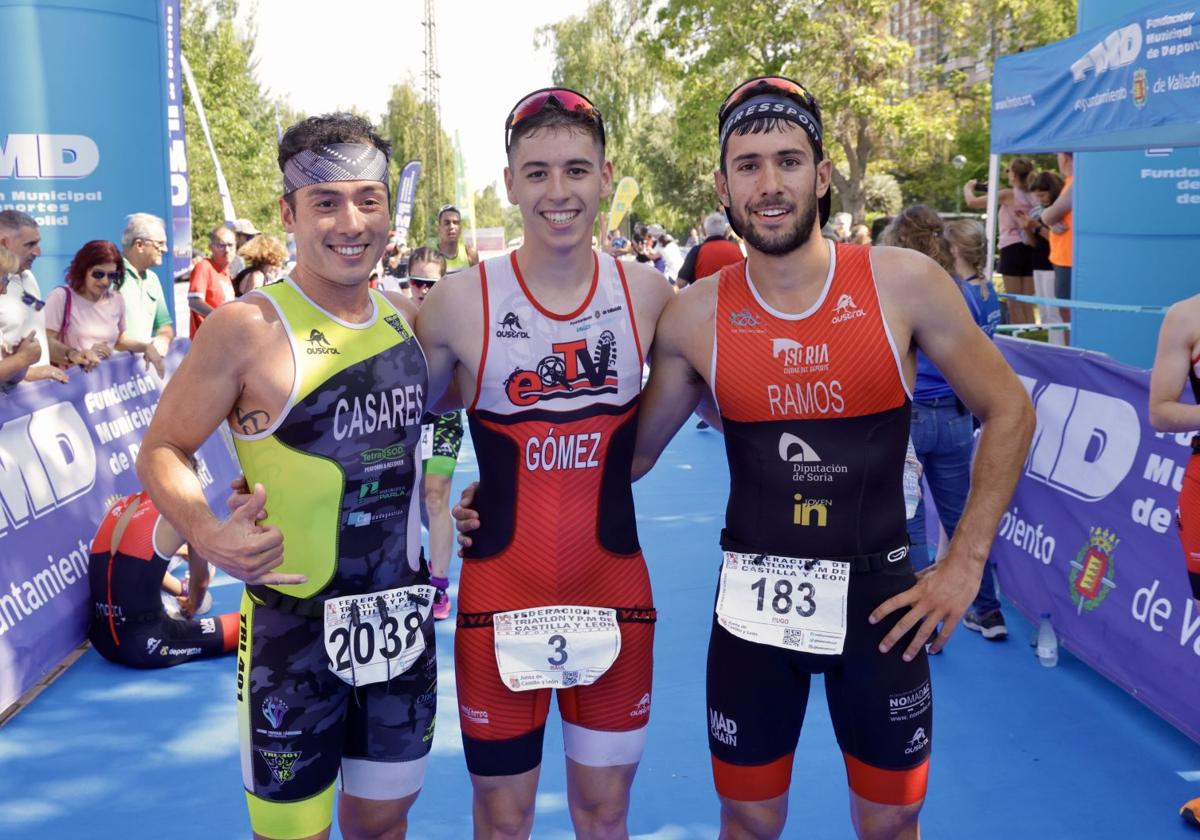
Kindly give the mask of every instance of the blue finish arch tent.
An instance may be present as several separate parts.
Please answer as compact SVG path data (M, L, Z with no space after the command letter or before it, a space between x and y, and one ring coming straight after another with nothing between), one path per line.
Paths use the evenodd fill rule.
M0 78L5 79L5 93L0 99L0 209L20 209L40 222L42 255L32 267L43 294L63 282L63 274L75 251L89 239L120 240L127 214L142 211L170 220L172 201L167 142L167 66L163 0L57 0L53 3L27 0L0 0L0 29L5 41L0 53ZM171 270L169 262L157 271L169 290Z
M1164 306L1195 293L1194 262L1200 247L1200 2L1154 4L1134 11L1115 11L1115 3L1095 0L1080 4L1080 25L1094 24L1074 37L997 61L993 80L991 206L995 201L999 153L1098 152L1077 157L1074 199L1074 299L1126 304ZM1159 317L1125 312L1075 310L1072 344L1105 352L1125 362L1146 368L1152 362Z

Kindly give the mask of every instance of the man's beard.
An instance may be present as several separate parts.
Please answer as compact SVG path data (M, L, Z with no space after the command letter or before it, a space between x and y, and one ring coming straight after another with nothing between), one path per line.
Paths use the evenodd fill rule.
M748 216L731 206L726 207L729 222L732 229L757 251L772 256L784 256L802 247L811 237L818 210L818 202L815 195L800 210L796 223L791 229L783 231L768 238L756 231Z

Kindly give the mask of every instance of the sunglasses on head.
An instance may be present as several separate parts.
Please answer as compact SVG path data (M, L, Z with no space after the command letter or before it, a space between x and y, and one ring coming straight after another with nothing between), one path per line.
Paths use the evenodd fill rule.
M118 271L110 272L105 272L99 269L94 269L89 272L91 278L95 280L101 280L106 278L111 282L116 282L122 277L122 273Z
M529 94L516 104L505 121L505 144L506 152L511 148L512 130L522 121L539 112L553 101L561 110L579 113L589 118L597 126L602 144L605 139L604 128L599 110L588 99L578 92L565 88L544 88Z
M718 112L718 121L722 124L732 109L754 96L765 94L781 94L797 100L808 110L815 114L817 110L817 104L814 96L800 84L788 78L779 76L763 76L746 81L733 90L725 99Z

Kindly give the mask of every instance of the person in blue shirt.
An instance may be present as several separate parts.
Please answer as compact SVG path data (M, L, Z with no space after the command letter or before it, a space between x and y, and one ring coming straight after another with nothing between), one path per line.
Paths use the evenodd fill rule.
M948 537L952 537L962 514L969 489L975 425L974 419L937 368L918 350L916 383L913 394L911 437L941 523ZM958 283L972 317L990 337L1000 319L999 304L991 282L982 278L986 243L980 224L968 219L945 224L937 212L923 205L911 205L896 216L882 235L881 244L916 249L938 262ZM1007 638L1007 629L1001 612L994 574L994 562L989 558L976 599L962 620L965 626L996 642ZM908 523L913 566L916 571L929 566L934 559L926 542L925 507L923 498Z

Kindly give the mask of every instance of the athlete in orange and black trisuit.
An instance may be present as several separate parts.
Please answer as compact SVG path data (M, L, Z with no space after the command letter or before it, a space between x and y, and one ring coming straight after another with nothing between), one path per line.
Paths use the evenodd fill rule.
M233 652L238 632L238 613L201 618L175 618L166 613L160 593L171 557L184 542L162 516L144 491L117 500L107 509L91 546L88 577L93 609L89 627L89 638L98 652L112 662L138 668L159 668ZM190 575L189 612L193 612L204 596L208 574L207 563L201 558L188 558L196 573Z
M789 78L751 78L732 92L718 113L721 158L714 182L733 228L746 239L747 260L698 281L676 297L660 319L639 425L634 477L647 470L702 397L714 394L725 434L731 482L708 661L708 734L716 787L721 801L722 837L777 838L784 830L792 765L813 672L824 672L830 711L847 770L853 826L863 840L918 838L930 749L932 697L924 644L942 624L931 650L941 649L975 595L997 524L1017 480L1034 426L1033 407L1015 375L976 326L950 277L925 256L906 249L832 245L818 235L829 214L832 164L823 152L821 112L811 93ZM902 482L917 347L932 358L983 425L968 503L945 560L916 579L908 562Z

